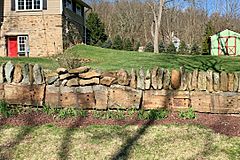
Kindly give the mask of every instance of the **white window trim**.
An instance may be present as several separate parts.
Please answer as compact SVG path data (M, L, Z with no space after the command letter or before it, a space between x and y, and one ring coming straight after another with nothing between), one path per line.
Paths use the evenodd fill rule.
M20 9L20 10L18 8L18 0L15 0L15 7L16 11L34 11L39 11L43 10L43 0L40 0L40 9L26 9L26 0L24 0L24 9ZM34 0L32 2L32 6L34 6Z
M18 53L28 53L29 48L28 45L28 40L29 40L28 36L22 35L24 36L17 36L17 43L18 49ZM25 51L20 51L20 43L19 42L21 37L22 37L26 38L25 47ZM26 55L25 54L25 56L26 56Z
M72 3L67 2L69 1L67 0L66 1L66 8L67 8L72 11L73 11L73 4L72 0L68 0Z

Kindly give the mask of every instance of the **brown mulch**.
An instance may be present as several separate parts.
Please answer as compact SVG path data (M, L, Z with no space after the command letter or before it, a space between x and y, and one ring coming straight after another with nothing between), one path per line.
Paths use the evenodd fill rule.
M224 134L230 136L240 136L240 115L233 115L215 114L197 113L197 118L192 120L187 120L179 118L177 113L171 113L166 119L153 121L150 123L146 120L139 120L135 117L129 118L122 120L114 120L110 119L106 120L94 118L91 114L85 118L74 118L58 119L40 112L30 112L32 113L27 113L14 116L7 118L0 118L0 126L6 125L21 126L34 126L46 124L53 124L57 126L66 127L75 127L93 125L143 125L148 124L152 125L167 124L192 124L204 126L211 129L216 133Z

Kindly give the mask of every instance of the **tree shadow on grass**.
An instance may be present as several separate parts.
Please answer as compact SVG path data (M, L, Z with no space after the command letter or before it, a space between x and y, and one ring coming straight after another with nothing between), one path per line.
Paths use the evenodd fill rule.
M11 140L8 142L2 145L0 145L0 160L8 160L13 159L12 156L13 158L13 153L16 146L20 144L26 137L28 135L33 131L35 127L29 126L24 126L26 127L22 127L19 132L13 140ZM33 120L32 120L31 116L26 116L26 125L31 125Z
M60 160L67 160L69 156L70 147L72 139L72 136L74 132L74 130L82 124L81 117L78 118L74 121L72 122L71 126L66 129L64 133L60 148L59 149L58 156Z

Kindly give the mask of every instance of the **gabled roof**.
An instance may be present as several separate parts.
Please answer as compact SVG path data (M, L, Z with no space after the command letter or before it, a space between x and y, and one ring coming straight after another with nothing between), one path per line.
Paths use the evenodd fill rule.
M87 8L91 9L91 8L88 4L81 0L76 0L76 2L77 2L83 6Z
M229 29L225 29L225 30L218 32L215 34L209 37L215 37L213 36L224 34L222 33L227 33L232 35L239 36L240 38L240 33L238 33Z

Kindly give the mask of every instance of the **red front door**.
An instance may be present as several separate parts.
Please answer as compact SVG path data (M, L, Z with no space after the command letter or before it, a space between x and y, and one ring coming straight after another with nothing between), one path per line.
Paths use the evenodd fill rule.
M17 41L17 37L8 37L8 57L17 57L18 55L18 48Z

